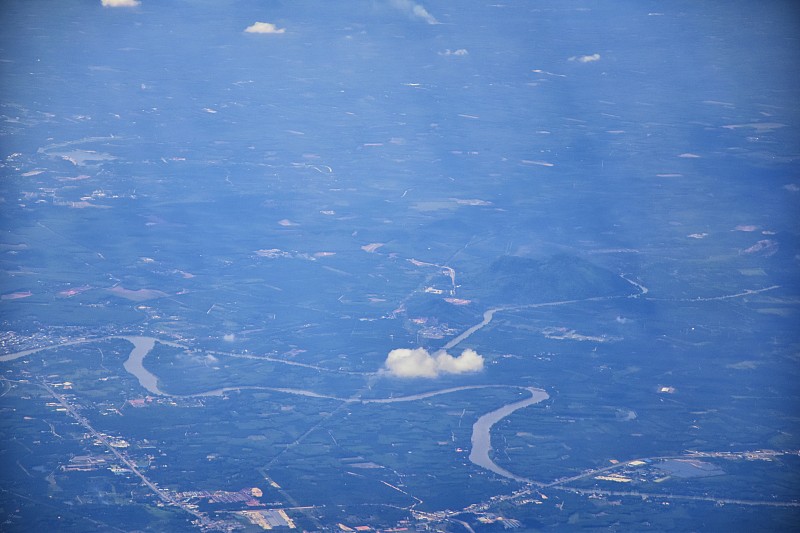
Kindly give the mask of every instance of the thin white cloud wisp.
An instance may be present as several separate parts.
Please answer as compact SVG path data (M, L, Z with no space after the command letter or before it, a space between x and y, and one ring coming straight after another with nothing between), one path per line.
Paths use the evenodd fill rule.
M429 24L439 24L436 18L427 11L425 7L410 0L391 0L391 5L397 9L404 12L409 16L413 18L417 18L422 20Z

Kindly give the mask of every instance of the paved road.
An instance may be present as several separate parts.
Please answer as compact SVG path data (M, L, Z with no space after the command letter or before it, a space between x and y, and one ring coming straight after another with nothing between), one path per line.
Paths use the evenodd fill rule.
M131 461L116 448L112 446L108 438L93 428L89 421L84 417L68 402L49 385L43 382L40 384L67 410L68 414L84 427L93 437L99 441L123 464L131 470L149 488L165 503L176 506L199 519L202 525L206 523L207 519L204 515L189 507L182 502L175 499L166 491L160 488L152 482L139 470L135 464Z

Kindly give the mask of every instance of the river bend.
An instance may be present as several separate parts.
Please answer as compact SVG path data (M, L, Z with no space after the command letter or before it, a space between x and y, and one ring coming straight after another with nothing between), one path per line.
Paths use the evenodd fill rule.
M293 395L351 403L372 404L384 404L416 401L432 397L461 391L494 388L508 388L524 390L530 393L530 397L503 406L480 417L473 425L471 440L472 448L468 459L475 465L506 478L525 483L537 483L529 479L518 476L494 463L490 456L491 448L491 430L493 426L516 411L548 399L549 395L542 389L509 385L473 385L454 387L397 397L370 399L362 399L357 397L345 398L322 394L309 390L291 388L258 386L224 387L187 395L174 395L159 389L157 376L144 368L143 362L155 346L156 342L180 348L187 348L179 344L145 336L112 336L92 339L80 339L46 347L18 352L0 356L0 362L9 362L40 351L66 346L100 341L115 338L123 339L134 345L123 365L124 369L138 380L141 387L153 395L182 398L220 396L227 392L247 390L261 390ZM497 309L493 309L485 312L483 321L452 341L448 345L454 345L489 323Z

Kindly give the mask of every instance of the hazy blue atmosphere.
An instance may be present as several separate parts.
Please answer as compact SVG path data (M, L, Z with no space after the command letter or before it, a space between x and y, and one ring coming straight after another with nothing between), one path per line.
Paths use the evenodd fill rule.
M0 11L0 531L521 531L800 531L800 11L793 2L529 1L468 2L372 0L338 2L186 0L8 0Z

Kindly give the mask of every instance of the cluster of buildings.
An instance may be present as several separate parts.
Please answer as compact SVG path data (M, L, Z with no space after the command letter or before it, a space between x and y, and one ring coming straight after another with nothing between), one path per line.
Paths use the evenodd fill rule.
M246 488L239 491L208 491L204 490L179 492L175 493L175 497L181 500L200 500L204 499L213 504L228 503L242 503L253 508L265 505L257 499L264 495L262 490L256 487L252 488Z

